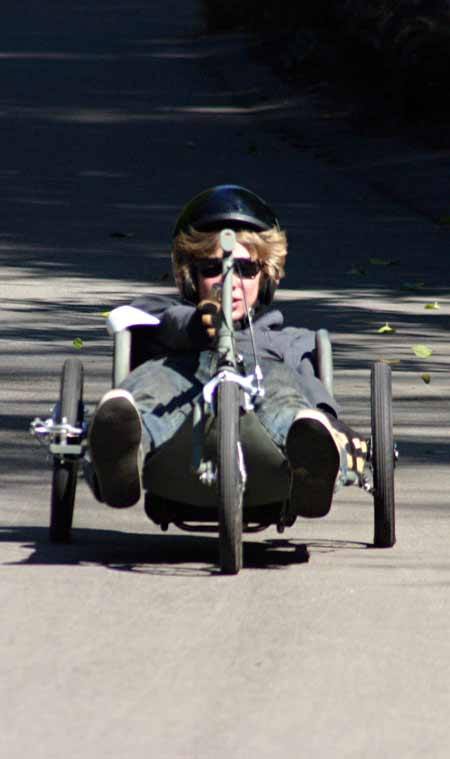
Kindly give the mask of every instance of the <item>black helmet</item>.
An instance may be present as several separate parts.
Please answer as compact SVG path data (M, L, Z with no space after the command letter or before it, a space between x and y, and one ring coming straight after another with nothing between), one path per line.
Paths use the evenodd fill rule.
M200 193L187 203L182 210L176 222L173 233L174 238L179 233L188 231L189 227L202 231L211 231L225 226L235 229L248 229L260 232L275 227L279 228L279 222L271 208L258 196L249 190L239 185L225 184L215 186Z

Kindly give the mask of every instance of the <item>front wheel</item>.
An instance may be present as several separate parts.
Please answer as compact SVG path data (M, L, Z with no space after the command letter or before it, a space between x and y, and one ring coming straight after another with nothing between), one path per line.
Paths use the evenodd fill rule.
M371 452L374 486L374 543L376 547L392 547L395 543L395 505L394 482L394 468L395 458L393 432L392 411L391 368L383 362L377 362L372 366L371 377L371 415L372 437Z
M220 565L221 571L225 574L237 574L242 566L242 522L243 476L239 437L240 389L236 383L224 381L218 386L217 407L218 442L218 457L217 461L219 500L219 533Z
M53 462L53 470L51 498L50 526L49 533L51 542L69 542L73 517L78 468L78 459L74 457L55 455ZM65 419L68 425L81 426L83 415L82 395L83 391L83 365L79 359L72 358L65 361L61 375L60 396L55 416L55 421L58 425Z

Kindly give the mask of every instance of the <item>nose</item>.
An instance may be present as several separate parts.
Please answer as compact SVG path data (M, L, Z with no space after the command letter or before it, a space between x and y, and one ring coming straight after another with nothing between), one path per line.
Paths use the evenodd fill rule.
M242 287L240 276L236 274L233 275L232 287L233 291L240 290Z

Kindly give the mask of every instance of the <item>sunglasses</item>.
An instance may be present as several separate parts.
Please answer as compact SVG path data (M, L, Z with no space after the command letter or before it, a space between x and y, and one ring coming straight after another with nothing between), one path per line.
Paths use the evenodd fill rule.
M245 279L254 279L262 268L260 262L245 258L240 258L234 257L233 259L235 271ZM196 262L196 268L199 274L204 278L214 278L222 274L222 258L215 258Z

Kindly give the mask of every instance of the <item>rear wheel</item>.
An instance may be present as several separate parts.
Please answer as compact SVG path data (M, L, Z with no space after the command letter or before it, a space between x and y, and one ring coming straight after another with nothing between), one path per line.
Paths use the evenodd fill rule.
M373 471L374 487L374 543L376 547L392 547L395 543L395 505L394 482L394 448L392 414L391 368L383 362L378 362L373 365L371 373L371 413L372 435L371 455Z
M51 496L50 528L49 533L51 542L66 542L70 540L77 480L78 464L78 457L55 455L53 461L53 472ZM83 390L83 367L80 360L74 358L67 360L64 364L61 377L60 392L60 397L55 416L55 421L58 425L65 419L67 423L73 426L80 426L83 418L82 394Z
M236 383L224 381L218 386L217 411L218 437L218 458L217 462L218 474L219 506L219 533L220 567L224 574L237 574L242 566L242 517L243 477L240 464L239 422L239 411L240 389Z

